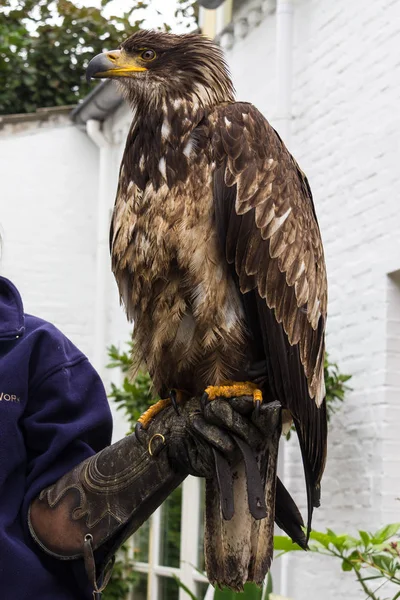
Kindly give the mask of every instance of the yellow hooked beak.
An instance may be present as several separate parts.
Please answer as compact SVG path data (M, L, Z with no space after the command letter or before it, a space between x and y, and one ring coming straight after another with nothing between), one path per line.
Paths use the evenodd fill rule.
M97 55L90 61L86 71L86 78L89 83L91 78L109 78L129 76L131 73L147 71L147 68L141 65L136 57L129 56L124 50L113 50L113 51L102 53Z

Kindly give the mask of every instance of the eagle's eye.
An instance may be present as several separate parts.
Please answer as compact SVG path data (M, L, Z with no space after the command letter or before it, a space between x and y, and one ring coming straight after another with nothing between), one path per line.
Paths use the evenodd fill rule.
M155 51L154 51L150 49L145 49L141 54L141 58L146 61L150 61L155 59L156 55Z

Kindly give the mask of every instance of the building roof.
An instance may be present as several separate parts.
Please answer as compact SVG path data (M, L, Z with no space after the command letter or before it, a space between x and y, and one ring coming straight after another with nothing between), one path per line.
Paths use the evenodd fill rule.
M123 99L118 93L116 87L111 80L107 80L100 83L74 108L70 115L72 120L79 125L85 125L89 119L95 119L102 122L123 103Z
M7 125L9 125L32 122L43 122L51 120L52 118L70 114L75 105L67 105L65 106L38 108L35 112L31 113L12 114L0 115L0 130Z

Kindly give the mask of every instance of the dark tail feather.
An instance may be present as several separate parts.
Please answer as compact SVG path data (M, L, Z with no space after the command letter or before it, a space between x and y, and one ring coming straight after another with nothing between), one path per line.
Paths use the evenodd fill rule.
M277 478L276 490L275 521L278 526L290 536L292 540L302 548L307 550L307 537L303 531L304 525L303 519L300 512L291 496L279 478Z

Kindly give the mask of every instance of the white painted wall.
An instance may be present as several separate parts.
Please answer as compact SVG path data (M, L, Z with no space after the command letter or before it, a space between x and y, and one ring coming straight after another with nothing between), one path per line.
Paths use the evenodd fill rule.
M96 262L98 171L98 150L85 133L76 128L67 117L61 117L41 128L38 124L21 124L6 128L0 139L0 224L3 241L0 273L14 281L21 292L26 312L35 314L54 323L94 362L95 350L94 313L96 286ZM113 279L108 269L107 286L107 343L120 343L129 337L127 325L119 304ZM96 364L107 386L111 376L118 376L105 369L106 356L102 364ZM115 437L122 437L127 428L121 418L117 418L115 424Z
M90 342L92 323L91 305L89 301L94 282L93 263L94 259L92 242L95 231L94 218L97 193L96 154L86 136L75 128L65 118L65 123L46 129L32 129L28 133L11 134L1 139L0 179L1 183L0 215L3 241L2 273L12 279L19 288L23 297L26 312L30 312L54 322L87 353L91 352Z

